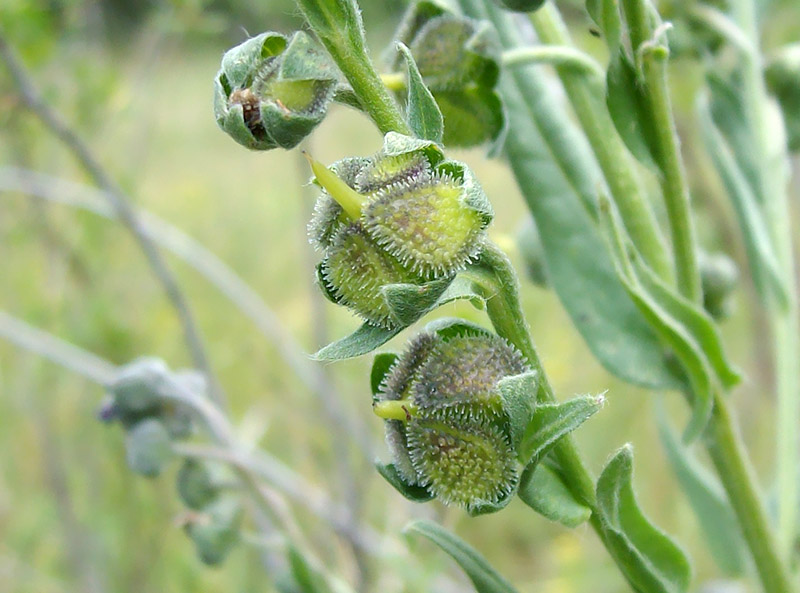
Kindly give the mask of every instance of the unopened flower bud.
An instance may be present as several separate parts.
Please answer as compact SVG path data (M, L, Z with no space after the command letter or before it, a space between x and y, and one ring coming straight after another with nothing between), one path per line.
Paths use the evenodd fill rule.
M716 253L710 254L700 251L699 264L703 293L704 307L709 314L716 319L723 319L729 316L732 308L732 294L738 281L738 270L733 260L724 253Z
M191 509L198 510L208 505L217 498L219 491L206 464L197 460L186 459L178 472L177 479L177 487L179 495L184 504Z
M169 433L162 423L156 419L148 418L137 423L129 430L126 439L126 453L128 465L134 472L147 477L153 477L158 476L172 457L172 451Z
M442 501L471 509L498 503L512 492L518 480L518 466L510 434L509 419L497 386L501 379L529 371L522 355L500 337L480 330L445 335L433 332L425 332L414 338L404 354L399 357L384 379L374 405L374 412L385 419L387 440L397 471L408 484L425 486Z
M333 97L337 76L336 71L324 50L306 34L300 31L287 38L279 33L267 32L250 39L227 52L222 61L222 67L215 80L215 115L218 125L239 143L251 149L264 150L276 147L293 148L321 122Z
M382 294L382 287L393 284L420 284L433 280L452 277L476 257L482 247L485 230L493 216L488 200L469 169L461 163L443 160L442 154L433 144L389 133L382 151L372 158L340 161L329 169L312 160L312 167L324 191L317 202L309 229L311 241L324 255L320 270L320 281L326 293L336 301L351 308L371 324L389 328L398 325Z
M145 417L158 415L162 402L159 392L170 372L163 360L152 357L143 357L137 359L121 368L108 388L113 400L114 418L118 418L124 425L130 425Z

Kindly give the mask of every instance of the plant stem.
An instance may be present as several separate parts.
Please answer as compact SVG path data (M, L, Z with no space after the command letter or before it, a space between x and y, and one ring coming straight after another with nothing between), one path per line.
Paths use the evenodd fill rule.
M673 279L673 272L662 236L654 215L645 197L645 191L635 171L635 163L616 130L605 106L598 98L598 89L592 87L592 81L572 67L560 65L556 69L569 99L597 159L626 228L638 250L653 270L664 280L671 283ZM530 15L530 19L542 43L567 46L572 44L568 31L555 6L548 2L537 11Z
M595 82L602 84L605 78L605 72L597 62L589 55L569 45L563 44L555 45L555 40L552 45L548 45L516 48L505 51L502 55L502 66L511 67L533 64L548 64L558 67L563 67L563 71L592 76ZM539 15L544 10L553 8L548 4L532 16L532 22L534 15ZM560 74L562 69L558 68Z
M778 530L781 552L786 560L791 557L797 533L798 501L797 469L800 464L800 436L797 425L800 414L800 371L797 364L800 359L800 312L798 308L798 290L792 244L791 215L787 191L786 147L775 141L779 136L770 118L771 100L767 94L763 78L756 8L753 0L737 0L731 3L734 20L747 39L753 51L743 53L742 80L746 110L756 147L753 151L759 167L761 205L769 225L787 300L783 305L775 297L767 305L771 328L777 392L777 451Z
M756 479L752 469L746 460L747 456L724 397L717 393L711 420L706 435L706 445L712 460L722 481L756 565L765 593L790 593L795 590L792 585L789 574L779 555L777 546L760 496L755 487Z
M667 85L667 60L669 52L666 46L658 44L658 40L652 38L656 33L652 28L645 0L623 0L623 6L627 21L633 51L641 61L642 74L654 132L655 156L661 172L660 179L666 207L676 271L677 289L689 300L699 303L703 297L697 260L695 233L690 210L690 199L685 171L680 152L680 143L672 113L669 92Z
M383 134L393 131L408 135L412 133L397 104L383 83L368 56L359 9L354 0L295 0L308 22L347 79L363 107L369 114Z

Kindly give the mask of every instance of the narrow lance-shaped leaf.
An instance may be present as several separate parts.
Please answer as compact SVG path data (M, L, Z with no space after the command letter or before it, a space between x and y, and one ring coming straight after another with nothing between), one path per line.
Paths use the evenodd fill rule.
M574 528L588 520L591 515L591 509L576 499L556 471L547 464L543 463L531 466L523 473L518 492L519 497L523 502L534 510L550 520L558 522L570 528Z
M722 571L731 576L737 576L743 574L746 564L745 550L741 532L737 529L737 524L733 510L721 486L710 472L708 472L679 440L669 425L663 407L658 416L659 434L674 472L696 516L713 557Z
M311 565L304 554L295 545L289 544L287 554L292 577L299 590L305 593L333 593L332 589L328 584L323 574Z
M453 558L461 567L470 579L478 593L516 593L514 587L491 566L482 555L457 536L435 523L427 520L418 520L410 523L404 529L404 533L416 533L425 537L434 543Z
M626 445L608 462L597 483L597 512L600 519L609 551L614 555L625 576L636 591L650 593L685 593L690 585L691 568L688 560L682 550L663 532L652 524L645 516L638 505L632 486L632 471L633 455L631 445Z
M443 118L438 106L430 91L424 83L409 49L403 43L398 42L397 47L406 60L408 76L407 118L409 125L417 137L441 143L443 135Z

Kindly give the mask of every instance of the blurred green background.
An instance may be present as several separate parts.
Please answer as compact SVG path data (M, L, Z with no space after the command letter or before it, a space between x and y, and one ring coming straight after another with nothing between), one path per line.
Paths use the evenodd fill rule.
M346 311L320 301L313 285L314 257L304 231L314 194L303 188L310 174L298 151L250 153L219 132L211 114L211 84L224 50L261 30L289 31L302 25L291 1L199 0L4 0L0 8L0 27L51 106L71 123L135 204L181 228L219 256L255 289L307 352L359 325ZM243 543L220 569L203 566L178 524L182 510L174 490L174 470L152 481L134 475L125 467L123 431L96 421L102 388L0 340L0 593L273 591L255 543ZM587 526L570 531L539 517L515 500L503 513L472 519L458 509L408 503L378 477L368 462L376 455L386 458L381 423L370 414L369 357L324 367L338 410L362 433L352 440L285 364L278 348L210 284L179 259L167 258L187 294L244 440L267 450L384 534L392 556L372 560L369 576L374 591L446 591L436 574L446 574L463 591L471 588L449 559L426 543L404 539L399 532L410 518L433 517L469 541L521 590L548 593L614 593L628 590ZM175 369L191 364L176 316L128 232L121 225L77 209L38 200L22 192L0 191L0 309L120 365L144 354L163 357ZM608 406L576 434L594 472L623 443L635 444L636 483L644 511L679 540L694 560L697 589L717 573L688 506L668 468L655 431L654 396L616 381L593 360L553 294L524 282L526 312L550 377L561 397L608 391ZM738 308L723 327L731 352L749 377L734 397L763 484L770 484L773 411L768 357L750 283L744 280L737 294ZM703 243L709 249L726 251L743 266L744 256L727 203L692 132L692 100L701 75L693 59L677 57L675 95ZM4 68L0 69L0 182L11 165L82 183L90 183L70 152L24 108ZM380 134L359 113L336 106L305 146L323 163L377 151ZM453 154L472 165L497 210L492 236L508 246L526 212L507 167L477 150ZM358 570L352 554L328 526L297 505L294 509L315 552L332 571L354 582ZM374 56L386 45L405 3L373 0L361 2ZM772 4L765 24L769 46L800 38L800 6L789 0ZM579 2L562 5L582 46L599 51ZM451 305L436 314L484 319L467 305ZM675 396L665 403L681 422L685 411Z

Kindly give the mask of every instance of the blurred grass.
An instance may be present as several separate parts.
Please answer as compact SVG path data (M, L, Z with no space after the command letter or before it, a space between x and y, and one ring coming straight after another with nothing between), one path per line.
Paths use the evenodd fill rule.
M175 34L162 18L152 20L123 48L75 35L76 19L51 27L67 27L59 40L37 32L53 49L36 52L37 27L11 31L52 105L77 125L102 162L138 204L185 230L230 264L258 292L308 351L314 351L313 271L304 228L311 205L300 191L309 175L296 152L247 153L218 131L211 115L211 82L228 41L219 36ZM95 421L101 389L0 341L0 591L18 593L60 591L178 592L271 591L256 549L242 545L220 570L203 567L175 521L181 512L171 472L151 481L134 476L125 468L122 431ZM0 308L120 364L142 354L162 355L174 368L189 364L175 315L124 228L89 214L3 192L0 196ZM172 257L169 261L190 299L236 419L265 431L257 443L338 498L344 496L332 451L333 432L318 403L287 370L276 351L211 285ZM608 407L576 434L580 445L595 472L616 448L629 441L636 447L636 482L644 510L681 542L694 560L698 584L716 572L698 534L697 524L668 469L655 433L652 395L615 381L593 360L552 293L525 285L524 304L547 369L560 397L608 390ZM614 593L627 590L587 526L569 531L532 514L518 501L498 515L471 519L459 510L409 504L375 476L361 455L351 447L350 455L369 521L395 538L408 518L432 515L472 543L521 590L554 593ZM735 394L762 478L770 478L772 406L755 328L758 322L746 291L741 291L738 312L725 326L726 341L751 380ZM0 76L0 164L13 164L85 182L69 154L17 104L4 72ZM379 134L358 113L336 107L306 146L322 162L376 151L380 144ZM371 416L367 358L336 364L327 369L341 400L337 404L366 431L379 455L386 456L380 423ZM453 153L473 166L497 210L494 236L513 234L526 213L506 166L475 151ZM463 580L443 556L425 544L407 542L415 553L376 570L381 591L436 591L432 576L444 569ZM698 203L705 238L742 258L741 245L728 243L718 184L692 159L693 184L702 190ZM349 577L354 573L353 558L329 530L298 508L297 512L326 564ZM325 304L328 336L341 336L359 324L345 311ZM462 303L439 311L484 321L481 315ZM675 397L668 405L679 419L686 415ZM378 19L379 7L370 3L365 17Z

